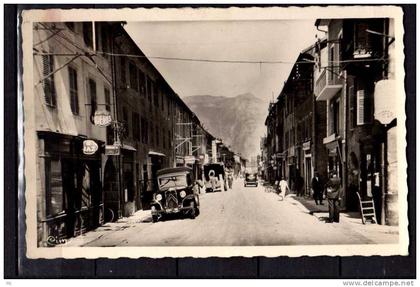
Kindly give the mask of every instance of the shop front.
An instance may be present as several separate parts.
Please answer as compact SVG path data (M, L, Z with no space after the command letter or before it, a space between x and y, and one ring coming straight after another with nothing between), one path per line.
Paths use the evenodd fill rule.
M39 180L41 187L37 196L39 209L38 215L39 229L44 231L38 237L41 246L47 245L47 239L51 237L62 239L80 235L103 224L104 220L104 212L101 171L101 155L103 151L103 142L69 135L40 131L38 135L39 152L38 165L40 176Z

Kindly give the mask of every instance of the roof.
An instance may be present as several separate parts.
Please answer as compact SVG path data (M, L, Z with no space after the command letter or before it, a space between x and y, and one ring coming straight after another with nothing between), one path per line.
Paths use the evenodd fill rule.
M173 168L165 168L157 171L157 176L159 176L164 174L177 173L188 172L192 172L192 169L188 167L175 167Z

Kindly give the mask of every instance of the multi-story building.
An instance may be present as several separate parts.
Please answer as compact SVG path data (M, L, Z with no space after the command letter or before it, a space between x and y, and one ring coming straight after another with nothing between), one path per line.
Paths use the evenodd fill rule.
M319 47L317 56L320 60L320 73L315 85L315 93L318 101L325 101L327 112L327 135L322 141L328 150L329 159L327 171L337 173L341 180L344 191L343 206L350 210L356 210L358 205L356 192L360 193L362 197L373 197L380 218L382 214L382 223L385 219L385 206L388 201L390 207L396 200L396 185L387 175L389 169L395 168L395 153L391 154L385 150L395 149L394 134L396 121L391 121L385 125L378 120L382 118L378 113L378 108L392 101L392 97L386 94L390 91L395 91L393 84L393 24L391 19L318 19L314 25L327 28L327 44L323 47ZM395 110L391 105L388 112ZM392 157L392 164L386 159ZM393 215L387 218L392 221Z
M38 241L41 246L50 235L59 238L75 236L101 225L105 221L115 220L122 216L129 216L138 209L147 208L156 185L156 173L160 168L176 166L176 155L204 157L208 159L213 137L201 127L199 120L173 90L128 34L120 22L67 22L63 23L36 23L33 30L34 68L34 84L35 94L38 98L35 108L38 159L37 197ZM176 138L180 126L182 137L193 137L199 129L203 135L201 145L194 151L191 139L188 145L177 145ZM185 126L178 123L190 123Z
M97 122L96 116L99 111L107 118L114 115L113 109L111 64L109 58L101 55L89 56L97 50L105 50L109 48L109 25L105 23L80 22L76 23L35 23L33 31L34 66L33 75L36 100L34 109L37 140L37 200L38 242L42 246L50 235L60 238L75 236L104 223L104 199L102 189L103 168L107 158L103 151L107 140L107 129ZM98 31L96 39L92 38L94 30Z

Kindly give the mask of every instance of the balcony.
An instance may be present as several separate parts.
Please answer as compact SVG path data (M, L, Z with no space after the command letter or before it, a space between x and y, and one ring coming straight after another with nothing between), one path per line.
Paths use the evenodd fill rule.
M324 69L316 81L315 88L316 101L324 101L329 99L335 96L341 89L343 85L339 75L339 68L331 68L327 69Z

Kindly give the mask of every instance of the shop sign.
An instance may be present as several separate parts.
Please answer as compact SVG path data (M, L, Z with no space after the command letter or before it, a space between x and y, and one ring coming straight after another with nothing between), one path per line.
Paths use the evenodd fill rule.
M195 162L195 156L185 156L184 161L186 164L194 164Z
M101 111L97 111L95 112L93 120L94 120L94 124L101 127L105 127L110 125L112 121L112 117L109 111L105 110Z
M120 146L118 145L106 145L105 148L105 155L116 156L120 155Z
M396 103L395 101L396 97L395 80L382 80L377 82L375 86L374 97L374 103L375 101L374 110L374 116L380 123L385 124L390 124L392 120L396 119Z
M309 141L306 142L302 144L302 149L305 150L309 150L310 148L310 146L311 142Z
M92 155L98 150L98 146L96 142L92 140L84 140L83 145L83 153L87 155Z

